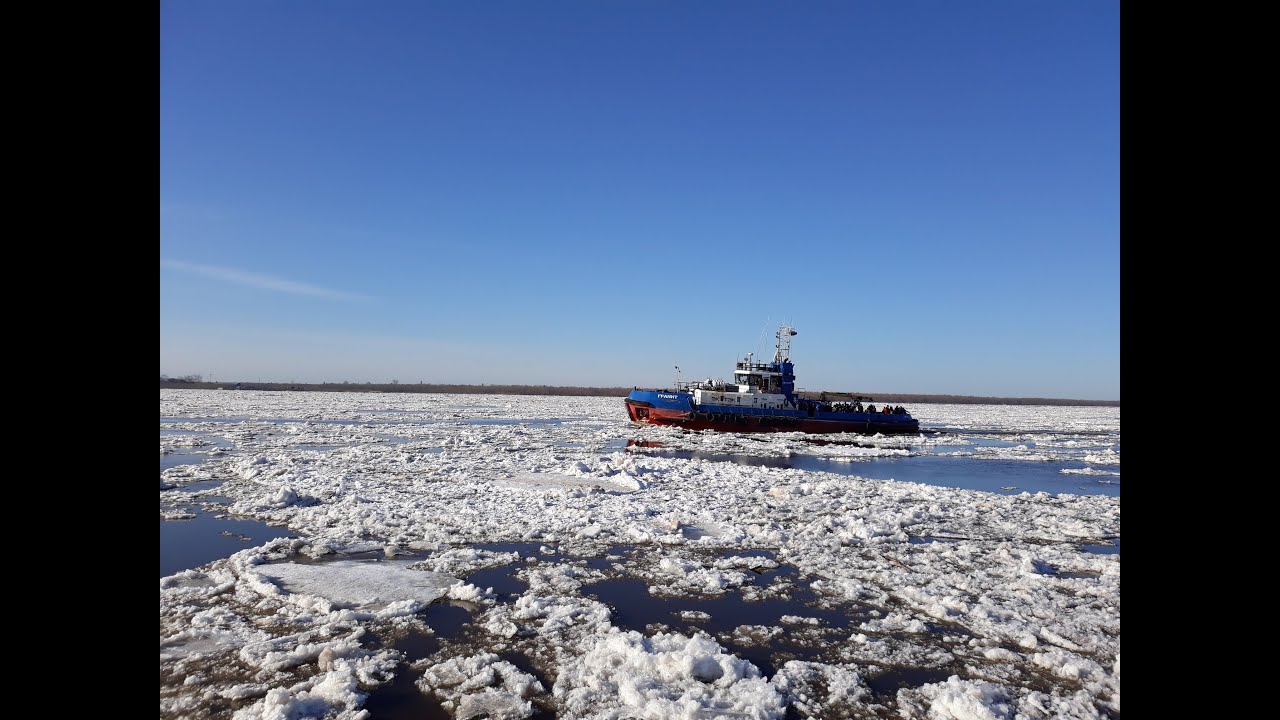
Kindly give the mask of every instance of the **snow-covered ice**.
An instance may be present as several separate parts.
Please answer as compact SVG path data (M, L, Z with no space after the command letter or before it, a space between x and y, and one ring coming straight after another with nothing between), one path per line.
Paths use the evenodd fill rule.
M404 672L413 675L419 691L456 717L529 717L548 710L563 718L782 717L791 707L801 717L1011 718L1104 717L1119 714L1120 554L1087 552L1083 545L1110 545L1120 537L1120 500L1117 496L1037 493L1003 494L859 477L858 463L937 451L938 437L886 438L750 436L631 426L618 398L590 398L161 390L162 452L198 453L204 462L162 468L162 518L215 493L229 513L288 528L294 535L161 579L161 717L360 718L368 699ZM954 430L945 441L976 462L989 455L1036 464L1071 457L1084 478L1119 479L1119 409L921 405L910 408L925 426ZM606 580L643 581L646 603L685 602L667 616L672 627L643 633L626 627L590 588ZM748 605L792 597L802 580L815 600L725 631L700 628L719 619L696 604L740 595ZM458 638L440 638L428 657L412 658L386 640L411 627L432 635L430 605L446 602L465 608L471 620ZM658 454L628 440L684 451L777 459L803 452L841 461L855 475ZM505 569L519 593L494 593L480 577ZM784 648L771 668L755 664L746 654ZM518 542L529 551L475 547Z
M459 579L428 571L415 571L394 563L353 561L349 560L321 564L279 563L258 566L256 570L263 578L276 584L285 592L302 597L318 599L335 607L350 607L381 610L395 603L407 603L415 607L424 607L439 598L448 595L450 587L462 583Z

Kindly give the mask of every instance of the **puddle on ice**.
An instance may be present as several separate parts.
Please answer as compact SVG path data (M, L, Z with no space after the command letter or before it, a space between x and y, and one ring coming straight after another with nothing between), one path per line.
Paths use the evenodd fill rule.
M1063 475L1059 471L1070 463L1014 460L980 459L965 457L923 455L904 458L878 458L869 462L846 464L852 466L844 473L874 479L912 482L945 487L952 487L1015 495L1024 492L1034 493L1039 492L1120 496L1119 484L1081 481L1080 476Z
M544 671L538 667L526 656L522 654L512 652L510 653L498 653L501 659L509 662L521 671L533 676L548 690L552 689L553 683ZM555 718L555 713L543 710L541 714L534 714L538 718ZM537 713L537 708L535 704L535 713Z
M178 493L196 494L212 490L224 484L225 480L201 480L182 485L176 488L173 492ZM214 496L203 496L198 499L204 502L230 502L229 499L219 496L219 500L213 500Z
M1082 551L1094 554L1121 554L1120 538L1114 538L1103 544L1083 544L1080 546Z
M881 480L891 480L1015 495L1024 492L1040 492L1120 496L1120 486L1115 476L1100 479L1061 472L1082 464L1076 461L1039 461L943 454L943 448L935 448L929 453L888 457L867 456L854 459L810 455L799 453L783 457L672 449L666 449L661 442L628 440L617 449L630 449L644 456L712 462L728 462L745 466L816 471ZM985 441L974 445L996 446L1002 444L997 441Z
M428 633L418 630L398 631L389 638L378 638L371 641L372 645L383 647L389 646L403 653L403 659L397 668L394 680L387 685L371 690L363 706L373 718L388 718L392 720L448 720L455 717L443 707L438 699L422 692L416 684L423 674L410 666L413 662L432 657L441 649L443 642L459 638L472 620L472 614L462 606L437 602L418 615L432 631ZM501 657L527 672L531 671L524 666L531 666L527 658L516 654L505 654ZM544 682L544 687L551 686Z
M170 468L185 465L195 465L203 463L213 457L209 452L219 450L220 455L233 448L233 443L222 437L190 430L171 428L161 428L159 434L164 451L160 454L160 473ZM199 441L193 444L177 443L167 443L163 442L165 438L195 438Z
M945 669L934 669L893 667L885 668L878 672L874 667L866 667L865 674L868 686L880 700L895 700L899 689L917 688L927 684L945 682L953 672Z
M510 602L528 590L528 584L514 577L515 573L519 570L520 565L506 565L498 567L488 568L474 572L466 578L467 582L480 588L491 588L500 601Z
M391 720L449 720L454 716L445 710L437 699L421 692L416 684L422 673L411 668L409 664L416 660L431 656L440 648L440 641L434 636L419 632L410 632L390 641L391 647L404 653L404 658L396 669L394 678L391 683L370 690L363 707L374 718L387 718ZM433 606L424 613L427 618L439 607L466 612L446 605ZM377 646L382 643L371 642Z
M167 469L182 465L194 465L202 463L209 459L209 455L198 453L170 453L170 454L160 454L160 472L164 472Z
M1056 577L1064 579L1096 579L1101 577L1101 573L1092 571L1081 571L1077 572L1057 572Z
M184 429L168 428L160 428L159 433L160 437L179 437L196 435L198 431Z
M744 600L739 593L729 592L714 597L658 596L649 594L649 586L643 579L612 579L583 586L582 594L593 596L614 610L613 623L621 628L646 632L646 626L661 624L680 631L703 630L713 633L733 630L741 625L779 625L783 615L819 618L822 628L849 629L850 623L863 621L870 617L860 610L837 610L812 607L805 603L816 600L816 596L799 581L790 593L792 600L773 598L751 601ZM707 613L711 618L704 620L684 620L680 613ZM794 573L795 568L774 569L781 574Z
M561 553L556 545L543 543L512 542L514 543L487 543L473 544L469 546L476 549L507 553L514 552L518 553L522 561L528 558L536 558L540 562L571 562L576 564L583 563L586 567L601 570L609 570L614 568L618 560L635 552L636 545L620 545L608 546L599 556L569 556ZM760 555L772 558L773 554L766 551L750 551L739 554L746 556Z
M586 559L586 565L588 568L600 570L609 570L615 568L615 561L611 560L606 557L599 557Z
M496 543L479 543L470 545L473 549L502 553L517 552L522 559L529 557L536 557L543 561L552 562L560 560L564 557L557 548L550 544L534 542L500 542ZM548 553L542 551L543 546L553 551Z
M789 599L771 598L749 601L733 590L718 596L651 596L647 582L633 577L615 578L582 586L580 593L609 605L614 626L651 635L657 629L688 634L702 632L713 636L729 650L753 663L770 677L782 663L793 659L816 660L828 643L812 643L812 638L791 640L786 633L766 638L736 636L739 626L791 627L782 621L783 615L817 619L820 624L802 626L832 633L833 640L846 638L851 628L872 617L856 605L835 609L812 606L819 599L793 566L783 564L755 572L752 580L757 587L766 587L783 578L790 578ZM615 559L633 554L635 546L611 546L600 557L582 558L541 552L541 543L484 543L469 547L496 552L518 552L522 559L535 556L542 561L578 564L584 561L590 568L616 570ZM500 602L512 602L528 590L528 584L515 576L526 563L520 562L475 571L465 581L482 588L492 588ZM761 557L774 559L774 553L766 549L732 553L736 557ZM511 660L528 673L531 669Z
M803 627L830 632L841 640L847 637L851 627L870 618L866 611L854 606L838 609L820 608L809 605L818 599L804 581L795 580L788 599L772 598L748 601L738 592L730 591L718 596L706 597L679 596L671 597L650 595L647 581L631 578L622 578L584 585L581 592L610 606L614 626L648 635L658 629L690 635L699 632L714 636L728 651L752 662L769 678L787 660L817 660L829 644L789 638L787 632L767 637L744 636L737 634L740 626L791 627L782 621L783 615L819 619L819 625ZM759 573L755 581L759 585L767 585L780 576L798 574L794 567L781 565Z
M931 536L927 537L915 536L909 536L908 540L908 544L914 544L918 545L929 544L937 542L956 542L959 538L952 538Z
M369 717L374 719L399 720L453 720L453 715L443 708L439 701L421 692L415 684L422 674L413 670L402 664L396 671L395 677L390 684L371 690L362 707L370 713Z
M466 581L481 588L491 588L501 601L510 602L528 590L528 584L514 576L525 564L525 558L535 558L545 563L568 562L572 564L585 563L586 567L599 570L613 570L617 561L609 559L625 556L635 550L634 546L626 545L609 547L600 557L572 557L564 555L555 547L541 543L512 542L508 543L490 543L470 544L471 548L501 553L517 552L522 562L482 569L468 575ZM550 553L544 552L542 548L554 550Z
M262 522L246 519L218 518L207 512L200 511L196 508L187 508L197 513L195 518L182 520L160 520L160 578L183 570L195 568L217 559L225 558L235 553L276 538L296 536L286 529L271 527Z

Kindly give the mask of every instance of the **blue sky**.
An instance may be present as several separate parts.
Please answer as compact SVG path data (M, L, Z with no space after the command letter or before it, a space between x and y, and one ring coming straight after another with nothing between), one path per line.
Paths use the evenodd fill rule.
M625 386L669 384L675 364L689 377L727 377L736 356L769 355L778 322L796 325L793 353L800 386L810 389L1120 399L1119 2L595 2L251 2L162 2L160 8L160 373L231 380L516 383Z

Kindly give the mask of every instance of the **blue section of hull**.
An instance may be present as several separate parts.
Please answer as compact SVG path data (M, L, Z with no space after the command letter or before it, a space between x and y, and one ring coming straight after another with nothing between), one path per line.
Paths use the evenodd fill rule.
M628 395L628 400L640 403L646 403L650 406L666 410L681 411L691 411L693 398L691 394L665 391L635 390Z

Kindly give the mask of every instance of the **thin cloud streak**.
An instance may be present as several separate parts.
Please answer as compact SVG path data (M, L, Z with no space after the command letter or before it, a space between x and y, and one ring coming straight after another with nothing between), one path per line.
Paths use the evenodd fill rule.
M225 282L261 289L292 294L346 300L369 301L374 299L367 296L339 291L277 277L230 268L192 263L174 260L161 260L161 266Z

